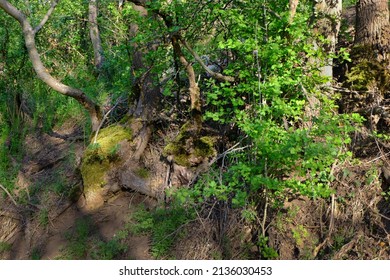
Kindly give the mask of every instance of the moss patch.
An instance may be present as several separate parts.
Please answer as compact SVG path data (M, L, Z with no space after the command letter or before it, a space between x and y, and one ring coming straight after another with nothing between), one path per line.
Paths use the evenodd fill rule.
M213 137L205 136L200 138L195 141L195 155L198 156L204 157L208 157L216 155L216 152L214 148L215 140Z
M137 175L141 178L143 179L147 179L150 175L149 172L150 171L144 168L140 168L135 171L136 175Z
M97 143L101 149L103 153L107 154L108 153L117 145L122 141L125 140L130 140L131 138L131 132L130 130L119 125L114 125L116 126L112 126L102 129L99 133L99 134L97 138Z
M378 89L382 93L387 90L390 79L390 73L387 67L389 60L378 61L377 55L377 51L373 47L360 45L362 46L355 46L351 52L351 56L355 62L349 73L347 73L347 82L350 87L356 90L360 90L364 91Z
M198 136L192 126L190 122L186 122L182 127L177 137L171 142L166 145L163 152L164 156L173 156L173 160L179 165L188 167L195 166L200 163L205 159L216 155L216 151L214 148L215 138L208 136Z
M81 168L81 172L84 184L84 190L87 191L97 190L106 184L104 177L107 171L111 169L118 157L115 156L120 148L120 142L131 139L131 131L121 126L117 125L102 129L98 135L96 143L90 145L85 152L83 158Z
M362 90L362 91L378 89L383 93L386 89L390 81L390 74L387 69L383 65L376 61L372 61L364 60L355 66L351 68L351 71L347 75L347 81L352 88L356 90Z

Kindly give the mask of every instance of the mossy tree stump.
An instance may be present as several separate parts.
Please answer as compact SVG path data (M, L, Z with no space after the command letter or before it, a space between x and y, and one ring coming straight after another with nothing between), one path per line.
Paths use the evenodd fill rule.
M182 185L187 184L193 180L194 175L208 168L210 160L216 156L217 152L214 147L217 139L216 137L203 134L193 122L189 121L182 126L178 135L164 147L163 155L169 159L173 164L172 186L179 187Z
M98 208L104 204L104 188L107 182L106 174L114 168L119 166L123 160L119 157L119 150L123 144L130 141L132 134L130 130L119 125L115 125L102 129L97 137L96 142L89 145L84 154L81 165L81 174L83 179L84 189L84 196L83 207L87 210L93 210Z

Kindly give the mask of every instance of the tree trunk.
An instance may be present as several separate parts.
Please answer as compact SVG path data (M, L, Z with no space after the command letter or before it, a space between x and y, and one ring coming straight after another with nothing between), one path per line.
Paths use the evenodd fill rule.
M98 5L97 0L90 0L89 3L89 21L90 27L89 25L90 36L93 48L94 54L94 64L98 71L100 71L104 61L103 50L101 42L100 32L99 30L97 18L98 14Z
M342 0L317 0L315 6L315 11L317 15L318 19L316 25L315 31L326 39L327 43L321 45L327 53L330 54L335 52L336 45L341 23ZM324 76L332 78L333 76L333 59L329 58L325 63L325 64L321 69L323 77Z
M53 9L50 9L39 25L34 29L31 25L26 16L20 11L9 3L8 1L0 0L0 8L19 22L22 28L26 47L34 69L38 77L51 88L64 95L75 99L88 111L91 118L92 126L92 130L94 131L98 128L101 118L101 111L99 106L94 102L81 90L68 86L51 76L47 68L43 64L35 44L35 35L47 20Z
M134 91L138 94L138 99L134 114L134 120L132 126L133 133L137 136L135 140L136 144L136 150L133 156L133 160L139 160L147 146L152 133L151 122L156 113L160 98L160 87L155 82L155 78L152 73L149 65L145 65L143 57L149 51L153 51L152 49L148 50L142 49L136 43L131 44L134 48L132 60L132 73L147 69L142 76L134 79ZM148 13L145 7L132 3L134 10L138 12L141 16L146 17ZM135 37L138 32L139 26L133 23L130 27L130 36Z
M342 1L340 0L317 0L314 6L314 11L316 23L315 22L314 32L327 40L325 42L317 41L313 41L315 48L322 48L327 54L327 56L335 52L338 35L341 23ZM319 116L321 105L320 101L314 94L309 92L302 86L302 90L306 96L308 103L308 105L305 110L305 119L307 120L304 124L305 128L311 129L313 124L313 119ZM324 61L314 58L312 62L322 65L320 69L322 77L327 77L329 79L326 85L330 87L333 76L333 59L329 58Z
M292 22L295 16L298 4L299 4L299 0L289 0L289 12L290 10L289 20L290 24Z
M389 13L388 0L359 0L356 6L356 25L355 46L364 48L367 52L371 52L378 61L388 60L389 59L388 55L390 47L390 34Z

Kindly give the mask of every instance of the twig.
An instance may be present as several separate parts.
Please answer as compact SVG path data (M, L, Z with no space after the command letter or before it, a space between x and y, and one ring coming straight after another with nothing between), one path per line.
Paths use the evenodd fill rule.
M361 236L361 234L360 232L356 234L352 240L343 246L341 248L334 256L332 259L332 260L336 260L341 259L343 255L347 254L350 250L352 250L355 245Z
M266 224L267 217L268 203L268 198L266 190L265 191L265 202L263 218L261 225L262 229L262 235L265 236L266 232L266 228L267 228L265 224Z
M215 206L217 202L217 201L216 199L212 206L210 210L206 219L209 219Z
M2 211L0 212L0 216L1 216L9 218L14 219L21 221L23 219L20 217L18 217L11 215L12 213L4 211Z
M35 34L39 32L39 31L44 25L46 23L53 12L59 1L60 0L55 0L57 1L52 1L51 6L45 15L42 19L40 23L35 27L33 31L34 33Z
M382 214L375 212L374 213L387 220L390 221L390 218Z
M220 159L225 157L227 155L231 153L238 152L236 151L241 151L251 146L249 145L243 147L235 148L240 145L240 142L239 142L237 143L227 150L220 154L213 160L209 163L209 167L210 166Z
M329 227L329 231L328 235L330 236L332 233L334 226L334 217L336 208L335 195L336 194L332 194L331 210L331 214Z
M214 163L220 159L225 157L228 154L246 149L247 148L251 146L249 145L243 147L235 148L236 147L241 143L239 142L224 152L220 154L208 163L208 166L211 167ZM187 185L187 186L191 186L197 179L201 172L199 171L197 171L192 179Z
M268 202L267 188L264 188L265 203L264 208L263 219L261 224L262 230L262 235L265 236L266 232L266 222L267 218ZM267 160L268 159L266 159L265 163L264 174L267 178L268 175Z
M198 218L198 219L202 225L202 226L204 229L205 231L206 229L206 227L203 221L202 220L202 219L199 214L197 210L195 209L197 208L194 208L197 216Z
M18 206L17 202L15 200L12 196L7 189L0 184L0 188L4 190L9 197L11 199L15 206Z
M235 78L230 76L226 76L219 73L217 73L213 71L205 65L203 61L199 56L188 44L183 38L179 38L182 43L187 49L195 59L209 75L219 81L224 82L234 82L235 80Z
M371 207L373 206L369 206L369 208L371 211L373 213L389 221L390 221L390 218L378 212Z
M390 155L390 152L389 152L385 154L382 154L382 155L367 162L365 163L368 164L374 162L382 158L388 156L386 155Z
M97 140L98 134L101 128L108 116L112 111L119 103L119 102L123 100L120 98L118 98L117 102L107 111L100 123L96 131L94 138L93 144L96 144Z
M320 244L314 248L313 253L313 258L315 258L318 254L321 249L327 244L329 240L329 236L327 237L326 237L324 241Z
M361 94L373 93L373 91L360 91L348 89L347 88L331 86L332 87L327 87L330 89L336 91L348 93Z
M73 205L75 204L73 203L67 203L69 204L65 206L56 216L51 219L51 224L53 219L54 220L55 220L60 216Z
M315 258L318 254L319 252L330 240L331 235L333 231L334 225L334 217L336 209L335 194L332 194L331 209L330 218L328 235L327 236L322 243L315 247L313 251L313 257ZM322 232L322 223L320 223L320 226Z
M157 241L160 242L161 242L165 240L169 237L173 235L175 235L183 228L189 224L196 221L198 219L192 219L194 220L190 220L185 223L181 225L172 232L168 234L163 238Z

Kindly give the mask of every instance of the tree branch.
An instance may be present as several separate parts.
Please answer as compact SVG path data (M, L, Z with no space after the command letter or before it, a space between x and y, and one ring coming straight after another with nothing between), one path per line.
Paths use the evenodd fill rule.
M0 8L1 8L7 13L13 17L21 24L26 20L26 16L12 5L7 1L3 0L0 0Z
M198 85L196 81L196 77L194 69L191 64L191 63L188 62L183 53L181 47L179 43L180 38L176 35L175 34L172 38L172 44L174 51L178 57L180 62L185 69L186 71L189 83L189 90L191 102L191 111L196 113L200 113L201 111L201 107L200 90Z
M74 98L88 111L92 122L92 130L96 131L100 122L101 116L101 108L82 91L64 84L52 76L43 64L36 46L35 37L35 32L27 18L24 14L6 0L0 0L0 7L8 14L17 20L22 27L25 44L34 70L39 78L50 87L61 94Z
M235 80L235 78L230 76L226 76L219 73L217 73L213 71L205 65L203 61L195 51L193 51L193 50L183 38L179 38L182 43L187 49L195 59L208 74L212 77L219 81L224 82L234 82Z
M48 20L53 12L59 1L60 0L53 0L51 4L51 6L45 15L42 19L40 23L35 27L33 31L34 33L35 34L39 32L40 30Z

